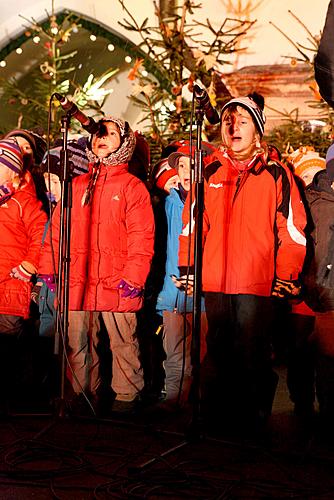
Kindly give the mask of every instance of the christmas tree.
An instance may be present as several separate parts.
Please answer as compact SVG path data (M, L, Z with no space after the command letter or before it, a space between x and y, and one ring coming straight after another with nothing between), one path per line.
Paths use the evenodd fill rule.
M11 111L11 115L17 117L14 127L29 129L38 126L50 131L50 138L55 138L59 133L61 116L64 112L55 99L50 99L55 92L67 96L83 110L89 110L90 114L94 113L103 114L102 109L107 97L113 90L104 87L113 77L119 69L108 68L104 73L96 76L92 72L83 80L78 77L78 68L74 62L77 51L69 49L71 37L81 29L81 18L70 12L54 15L53 2L51 14L47 14L47 20L40 24L34 19L23 18L25 22L25 31L24 35L27 41L32 41L35 48L35 65L26 75L0 80L0 87L2 94L2 102L6 102ZM72 120L70 129L74 133L80 130L80 124ZM21 45L16 51L18 55L24 51ZM13 129L13 124L9 123L8 127Z

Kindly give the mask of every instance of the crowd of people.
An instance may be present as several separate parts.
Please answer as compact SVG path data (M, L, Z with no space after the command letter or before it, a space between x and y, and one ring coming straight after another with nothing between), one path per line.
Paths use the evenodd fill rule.
M71 175L71 208L68 327L63 347L66 352L66 397L70 398L69 411L82 411L87 400L96 413L135 412L149 404L171 414L192 404L192 391L199 389L202 419L206 424L263 426L270 416L278 379L272 363L275 356L275 325L282 310L288 335L287 360L289 393L297 414L312 419L317 398L322 422L329 427L334 413L334 262L334 146L329 147L326 159L320 157L311 145L303 145L283 161L278 150L263 140L265 129L264 98L256 92L234 98L224 103L220 118L221 142L215 145L203 142L204 203L203 214L197 206L194 172L195 146L187 139L171 142L146 178L149 165L149 150L146 140L121 118L103 115L94 134L67 142L68 164ZM64 286L58 269L61 262L62 182L62 146L55 144L49 151L41 131L16 129L0 139L0 347L3 358L0 381L1 412L5 413L22 380L18 375L29 351L34 382L41 386L50 400L59 396L59 363L53 361L59 286ZM195 234L200 221L203 227L202 253L200 353L200 388L193 387L194 354L193 349L194 254ZM331 70L332 50L326 55L328 26L333 23L331 1L323 39L317 56L320 90L329 103L334 102L333 86L322 74Z

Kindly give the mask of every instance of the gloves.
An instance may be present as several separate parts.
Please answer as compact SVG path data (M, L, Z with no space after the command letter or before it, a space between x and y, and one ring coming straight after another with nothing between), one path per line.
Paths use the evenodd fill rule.
M31 294L31 300L37 305L39 305L39 297L42 285L37 283L32 287Z
M138 297L142 295L143 290L141 287L137 287L127 282L123 279L122 279L119 284L118 283L117 289L122 290L123 293L121 295L122 298L134 298Z
M188 294L193 294L194 279L194 275L192 274L188 274L190 275L182 275L182 276L178 278L174 275L171 276L172 280L177 288L181 291L187 291Z
M31 273L26 269L24 268L22 264L20 264L12 269L10 273L10 276L13 278L21 280L25 282L30 282L33 273Z
M301 286L298 280L284 280L276 278L274 282L272 291L272 295L281 298L296 298L301 292Z

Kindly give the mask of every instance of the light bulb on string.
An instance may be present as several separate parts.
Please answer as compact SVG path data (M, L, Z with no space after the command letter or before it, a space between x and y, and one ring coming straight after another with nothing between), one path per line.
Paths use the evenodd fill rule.
M40 42L40 37L37 35L33 37L33 41L36 45L37 44Z
M108 46L107 47L110 52L114 51L115 48L113 44L108 44Z
M97 37L93 34L90 35L90 40L94 42L96 41Z
M126 56L125 58L125 62L127 63L131 63L132 59L130 56Z
M3 61L0 61L0 67L6 67L7 64L5 60L1 60Z
M23 49L20 47L19 46L16 50L16 52L19 56L20 55L23 53Z

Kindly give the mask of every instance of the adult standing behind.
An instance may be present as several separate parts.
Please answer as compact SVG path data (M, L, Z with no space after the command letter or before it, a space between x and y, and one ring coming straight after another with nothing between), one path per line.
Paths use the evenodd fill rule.
M332 144L327 153L326 162L326 169L316 174L312 183L306 191L306 195L312 219L311 239L313 251L311 262L305 272L304 282L306 287L305 300L315 313L315 324L314 333L312 337L315 348L316 366L316 386L322 429L325 434L333 436L334 397L334 270L334 147Z
M305 212L292 173L277 160L277 152L261 142L265 121L263 97L256 93L243 97L233 98L222 107L221 130L222 143L218 151L214 153L204 172L203 260L202 279L208 325L207 344L207 354L202 365L202 401L204 416L210 420L217 419L220 426L223 416L230 416L233 423L240 422L242 427L248 424L259 425L270 413L278 377L271 368L270 334L272 318L272 295L295 294L299 292L297 280L305 257L305 240L303 229L306 223ZM183 229L180 239L179 263L181 275L185 275L188 263L189 208L186 204L183 214Z
M143 376L136 335L136 312L141 308L144 284L148 274L153 253L154 223L149 193L142 181L128 173L128 164L135 146L135 136L128 123L119 118L105 117L99 121L99 129L91 138L86 151L89 161L90 172L73 179L69 316L68 342L69 346L69 359L75 375L68 371L68 375L75 393L79 395L82 389L90 391L95 397L101 384L97 348L101 317L109 334L111 351L113 355L111 388L117 394L113 409L121 410L132 409L143 386ZM46 237L40 270L41 274L53 277L52 252L50 238ZM60 208L58 203L52 218L52 244L57 260Z
M325 23L319 45L317 53L314 60L315 79L319 87L320 94L327 103L332 107L334 107L334 54L333 50L334 42L334 2L331 0L328 7Z

